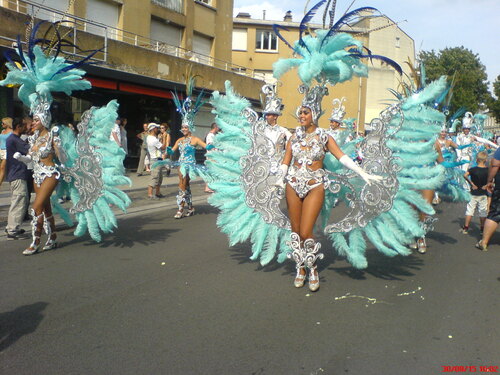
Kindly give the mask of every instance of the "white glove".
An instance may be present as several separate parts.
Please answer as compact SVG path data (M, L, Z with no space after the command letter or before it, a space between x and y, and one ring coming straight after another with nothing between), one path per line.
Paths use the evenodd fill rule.
M372 175L368 173L364 170L346 155L343 155L339 160L344 166L350 169L358 174L366 183L370 185L373 181L379 181L383 179L383 177L382 176Z
M30 163L32 160L31 156L27 155L24 155L19 152L15 152L13 156L14 159L18 160L23 163L26 164Z
M285 164L280 165L280 166L276 175L277 178L275 183L274 185L283 189L285 188L286 184L286 180L285 178L287 174L289 166Z

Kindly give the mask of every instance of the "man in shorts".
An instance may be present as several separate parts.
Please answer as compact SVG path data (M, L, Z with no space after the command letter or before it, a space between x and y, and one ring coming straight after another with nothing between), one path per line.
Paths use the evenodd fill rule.
M489 168L487 190L493 193L491 203L484 227L482 239L476 244L476 248L482 251L487 251L489 242L497 228L500 221L500 175L497 173L500 167L500 148L498 148L494 154L493 158L491 159Z
M147 128L148 134L146 141L148 152L150 156L151 166L157 161L163 161L162 152L166 147L158 138L158 133L161 125L154 123L149 123ZM156 199L164 197L160 192L160 188L162 183L163 177L163 167L158 167L154 168L151 168L151 179L150 183L148 187L148 199ZM153 196L153 190L155 190L155 194Z
M481 232L483 232L485 222L488 211L488 200L486 188L487 187L488 169L486 162L488 157L487 153L483 151L478 153L476 158L477 166L469 169L465 174L464 177L470 186L471 200L468 202L465 215L465 223L461 230L462 234L468 234L469 226L476 209L480 220Z

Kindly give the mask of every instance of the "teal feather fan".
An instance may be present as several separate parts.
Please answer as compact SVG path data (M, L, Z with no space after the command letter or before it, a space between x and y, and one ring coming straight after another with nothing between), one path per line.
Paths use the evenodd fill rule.
M208 152L206 165L213 180L208 185L215 191L208 200L210 204L221 210L216 223L224 234L228 235L231 247L240 242L250 241L252 248L251 260L259 260L262 265L266 265L276 257L279 262L283 262L289 249L286 243L290 235L290 231L267 223L263 220L262 215L247 205L245 192L241 178L242 170L240 159L247 154L251 146L251 138L248 134L251 130L250 125L246 119L241 113L246 108L250 106L249 102L235 93L229 81L226 81L226 96L214 91L211 103L214 107L213 112L216 116L216 123L222 131L215 139L215 149Z
M95 152L99 155L102 185L101 191L97 193L98 197L89 209L75 213L78 224L74 232L76 236L81 236L88 232L95 241L100 242L102 238L101 233L111 233L117 226L117 219L112 209L113 205L125 212L131 201L127 195L116 186L131 184L130 179L124 175L125 171L123 164L126 152L114 142L108 138L117 116L118 104L116 100L112 100L107 106L99 108L93 106L89 111L88 115L90 119L86 125L86 129L79 129L81 132L85 130L89 135L88 143L93 147ZM75 168L82 156L78 152L79 137L75 137L74 133L68 128L63 127L61 133L62 144L67 159L65 168ZM73 181L64 183L65 189L58 189L54 197L53 202L67 194L68 189L74 208L82 198L80 190ZM70 217L61 206L56 206L56 210L64 217ZM83 172L78 170L74 173L80 174Z
M404 119L399 131L395 131L401 122L400 114L395 115L389 124L389 133L393 133L387 145L392 151L400 170L397 174L399 189L394 199L392 208L370 221L366 227L355 229L347 233L332 233L328 235L340 256L346 256L347 260L356 268L366 268L368 264L365 253L367 248L366 239L370 241L379 251L388 256L407 255L411 253L407 246L414 238L422 236L424 231L419 221L418 214L415 208L430 215L434 213L433 207L425 201L417 190L432 189L442 185L445 176L443 167L435 163L437 156L434 145L438 133L445 118L442 113L434 109L427 103L432 103L446 88L446 81L443 76L440 80L430 84L419 92L412 95L400 103Z

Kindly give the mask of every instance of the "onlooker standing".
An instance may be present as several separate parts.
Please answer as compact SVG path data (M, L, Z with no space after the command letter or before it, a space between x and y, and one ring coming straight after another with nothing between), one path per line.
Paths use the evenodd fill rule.
M488 215L485 222L482 239L476 244L476 248L477 248L483 251L487 251L489 242L494 233L497 228L500 221L500 175L497 173L500 166L500 147L495 152L493 157L491 160L488 175L488 179L487 190L492 192L492 198Z
M482 233L483 231L488 209L488 201L486 188L488 180L488 169L486 165L488 155L485 151L478 153L476 158L477 166L469 169L464 175L471 188L471 200L468 202L465 215L465 223L461 230L462 234L467 234L472 217L477 208L478 215L480 219L481 231Z
M146 158L147 158L147 144L146 139L148 135L148 124L144 122L143 127L143 132L137 134L137 138L139 139L141 143L140 148L140 156L137 171L137 176L141 176L144 171Z
M34 190L33 173L33 169L31 163L27 167L28 171L27 182L27 192L28 190L27 204L26 206L24 220L31 220L32 218L31 214L29 213L30 209L31 194L32 194ZM31 116L25 116L22 121L26 128L24 134L20 136L22 140L28 142L28 137L33 135L33 130L32 126L33 120Z
M122 117L120 121L120 138L121 146L124 150L126 154L127 156L128 154L128 144L126 126L128 121L127 118Z
M211 129L208 133L205 138L205 141L206 145L213 145L215 138L215 136L219 131L220 130L216 123L212 123L211 125ZM205 187L205 192L208 193L213 193L214 191L208 187L208 184L206 184Z
M5 177L6 169L6 140L12 132L12 118L6 117L1 119L2 130L0 136L0 187L3 182Z
M120 148L121 146L121 138L120 123L120 119L116 119L115 123L110 134L110 139L111 141L115 141Z
M13 131L6 141L7 157L7 180L10 184L11 192L11 203L8 215L8 223L6 229L8 239L17 239L19 235L23 234L25 231L19 228L22 223L25 213L26 206L28 202L28 194L26 181L28 176L28 171L26 165L22 162L17 160L13 157L16 152L26 155L29 149L29 145L19 137L25 132L26 127L22 120L17 118L13 120L12 127Z
M162 151L166 148L163 144L158 138L158 133L161 126L155 123L150 123L148 126L148 135L146 139L149 154L151 163L152 164L157 161L162 161ZM163 175L163 167L151 168L151 179L150 183L148 187L148 199L154 199L163 197L160 192L160 188L162 183ZM153 189L155 189L155 195L153 195Z
M166 148L170 146L171 139L170 132L170 128L168 124L169 123L161 123L160 126L160 132L159 139L165 147ZM166 167L166 173L167 177L170 175L171 171L170 167ZM163 151L162 158L165 159L169 157L167 153Z

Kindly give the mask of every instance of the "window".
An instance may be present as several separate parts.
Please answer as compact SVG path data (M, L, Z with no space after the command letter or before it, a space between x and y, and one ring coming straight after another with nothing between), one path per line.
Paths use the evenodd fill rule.
M396 48L400 48L400 38L398 37L396 37L395 46Z
M178 47L181 45L182 35L182 28L168 22L168 21L157 19L151 19L150 32L150 38L155 41L163 42L172 46Z
M195 0L197 1L211 6L212 4L212 0Z
M233 29L232 42L232 50L245 51L247 50L247 29Z
M172 10L179 13L183 13L184 5L184 1L182 0L152 0L152 3Z
M200 34L193 34L193 40L192 49L195 54L191 60L200 62L206 64L210 64L211 60L210 58L212 46L213 39L209 37L204 36Z
M275 51L277 51L277 37L272 31L262 30L257 30L256 35L256 50Z
M100 23L113 28L117 28L119 18L120 8L119 4L109 2L101 0L88 0L86 10L87 8L86 18L95 22ZM86 31L95 34L103 36L105 35L105 28L97 25L88 24ZM113 29L107 29L107 36L114 39L117 39L117 30Z

